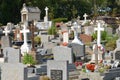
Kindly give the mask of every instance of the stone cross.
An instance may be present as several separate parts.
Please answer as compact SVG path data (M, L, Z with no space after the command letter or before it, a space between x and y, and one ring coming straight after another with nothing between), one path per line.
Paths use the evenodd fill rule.
M24 37L24 42L22 46L21 47L21 52L24 56L24 53L28 52L26 53L28 53L30 49L28 44L27 41L27 33L29 33L29 30L25 27L27 26L23 25L23 30L22 30L19 32L23 33Z
M7 27L5 27L3 33L5 33L5 36L8 36L8 32L9 34L10 32Z
M19 31L22 33L23 33L24 37L24 44L27 44L27 33L31 32L25 27L27 26L23 25L23 30Z
M85 14L83 15L85 22L88 15L85 13Z
M102 25L99 23L98 22L98 27L93 29L96 31L97 31L97 45L100 46L101 46L101 31L104 31L104 28L99 27Z
M46 14L47 17L48 15L48 7L45 8Z

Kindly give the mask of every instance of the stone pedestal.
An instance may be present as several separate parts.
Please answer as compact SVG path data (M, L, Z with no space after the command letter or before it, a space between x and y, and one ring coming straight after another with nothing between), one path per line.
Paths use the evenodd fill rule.
M20 49L21 49L21 53L23 56L30 51L30 46L27 44L23 44Z

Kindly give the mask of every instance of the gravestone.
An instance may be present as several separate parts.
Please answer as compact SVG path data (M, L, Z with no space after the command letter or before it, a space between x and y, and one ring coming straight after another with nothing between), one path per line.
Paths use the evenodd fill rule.
M114 50L113 57L114 60L120 60L120 37L116 42L116 49Z
M58 46L54 47L52 51L54 56L54 60L55 60L59 61L60 59L60 61L63 60L70 62L68 63L73 63L73 56L72 49L65 46Z
M68 43L69 39L68 32L64 32L63 35L63 43Z
M48 60L47 63L47 76L51 78L51 80L68 80L68 61L58 61L52 60Z
M40 35L41 39L41 42L43 43L47 43L51 40L50 39L49 35Z
M5 62L10 63L20 63L21 62L21 58L20 49L15 49L11 47L7 47L3 49L4 59L5 57Z
M90 26L85 26L87 27L84 27L85 34L88 35L92 35L94 32L94 27Z
M2 36L1 41L1 48L4 49L6 47L11 47L12 46L11 39L9 36Z
M113 29L111 27L107 27L106 29L105 27L105 31L110 34L107 35L113 35Z
M67 46L71 48L72 48L73 52L74 56L75 54L76 60L77 58L80 59L80 58L85 56L85 45L80 45L75 43L71 43Z
M9 63L5 63L0 66L2 71L1 72L1 80L27 80L27 69L23 64L19 63L13 64Z
M114 79L115 80L116 77L120 77L120 73L119 75L120 71L120 69L118 68L112 68L114 69L110 69L109 72L105 73L105 75L103 79L104 80L113 80Z
M30 51L30 47L27 42L27 33L29 33L29 31L24 23L23 28L24 29L19 32L23 33L24 37L24 42L20 49L21 49L21 54L24 55L24 54L29 52Z

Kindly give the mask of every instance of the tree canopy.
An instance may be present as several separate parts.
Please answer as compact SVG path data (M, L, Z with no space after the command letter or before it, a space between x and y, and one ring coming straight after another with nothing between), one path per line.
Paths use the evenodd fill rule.
M62 17L63 18L67 18L69 20L73 19L71 18L76 18L77 16L81 16L81 20L83 18L83 14L86 13L90 15L90 17L92 17L96 15L106 15L104 14L115 16L119 16L120 12L120 0L11 0L13 1L9 0L0 0L0 23L5 24L8 22L11 22L16 23L20 22L21 14L20 16L20 11L22 7L22 4L25 3L28 5L26 6L38 6L40 8L41 12L41 18L43 19L44 15L45 17L45 13L44 9L46 6L49 7L49 19L53 19Z

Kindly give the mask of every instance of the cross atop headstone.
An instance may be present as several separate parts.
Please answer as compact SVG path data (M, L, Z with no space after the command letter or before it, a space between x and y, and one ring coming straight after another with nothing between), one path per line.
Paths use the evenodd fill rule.
M27 44L27 33L31 32L25 27L27 26L23 25L23 30L19 31L22 33L23 33L24 37L24 44Z
M5 36L8 36L8 33L10 33L10 30L8 30L7 25L4 29L3 33L5 33Z
M104 31L104 28L101 28L101 24L102 23L98 22L98 27L93 29L96 31L97 31L97 45L100 46L101 46L101 31Z
M73 25L72 29L74 30L74 41L73 39L72 43L77 43L83 45L83 44L78 38L78 36L77 29L81 27L76 23L78 22L74 22Z
M85 14L83 15L85 22L88 15L85 13Z
M28 44L27 41L27 33L29 33L29 30L25 27L27 26L23 25L23 30L22 30L19 32L23 33L24 37L24 42L22 46L21 47L21 52L23 55L27 52L28 53L30 49Z
M45 8L46 14L47 17L48 15L48 7Z

